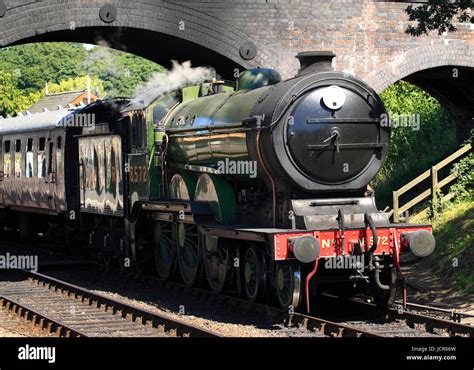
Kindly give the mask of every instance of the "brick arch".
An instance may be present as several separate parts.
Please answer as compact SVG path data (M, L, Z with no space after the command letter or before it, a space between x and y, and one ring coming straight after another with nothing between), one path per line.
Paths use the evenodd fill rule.
M97 0L86 1L76 0L68 0L59 4L52 0L46 0L34 3L19 0L14 7L8 7L4 17L0 18L0 47L28 42L59 40L65 37L65 41L69 41L68 33L72 34L82 30L91 30L88 37L82 38L77 41L94 43L94 34L107 33L107 28L140 30L170 37L175 43L176 49L193 45L201 47L201 53L210 50L244 68L249 68L261 65L270 65L271 53L266 46L254 41L258 49L257 57L250 61L244 60L239 53L240 46L248 41L252 41L251 37L237 27L227 25L216 17L185 6L185 2L173 2L150 0L139 0L132 3L118 0L110 0L106 2L113 5L117 8L117 17L115 21L108 24L103 22L99 16L99 10L105 2ZM184 30L179 30L180 22L184 22ZM75 27L75 32L71 32L71 25ZM54 34L59 36L48 37ZM150 47L159 47L152 44ZM128 49L127 45L122 46ZM120 40L115 41L120 44Z
M431 45L410 50L399 55L381 66L379 70L373 72L366 76L366 80L379 92L400 80L404 80L420 87L438 100L451 114L456 124L456 133L459 144L468 139L470 132L474 127L474 46L463 44Z
M447 45L428 45L402 52L381 65L375 70L365 76L364 80L368 83L379 93L394 83L418 72L435 68L452 66L453 67L463 67L474 68L474 46L460 43L452 44L448 43Z

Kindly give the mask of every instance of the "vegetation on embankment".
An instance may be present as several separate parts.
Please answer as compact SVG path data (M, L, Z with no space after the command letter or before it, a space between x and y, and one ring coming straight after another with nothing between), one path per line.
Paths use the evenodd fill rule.
M437 246L433 255L429 257L432 264L441 276L445 276L456 290L474 294L474 157L472 153L457 164L454 170L458 172L459 177L455 184L449 189L455 196L454 201L450 202L440 201L435 205L436 211L435 217L431 211L424 215L416 215L410 219L411 222L420 223L432 223Z
M415 86L400 80L382 92L381 97L389 114L394 121L391 130L391 141L388 155L384 165L370 185L374 188L378 207L382 209L386 206L392 207L392 191L398 189L458 149L456 138L455 125L449 113L441 106L439 102L424 91Z
M430 258L432 264L441 276L445 276L455 289L461 291L468 293L474 293L474 199L473 200L455 203L443 212L433 223L434 234L436 239L436 250Z

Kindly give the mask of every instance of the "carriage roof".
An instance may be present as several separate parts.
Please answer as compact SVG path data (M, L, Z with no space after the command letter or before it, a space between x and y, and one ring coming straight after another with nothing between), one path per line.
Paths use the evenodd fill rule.
M4 119L0 119L0 135L32 131L49 130L55 129L59 127L58 123L63 118L70 113L70 110L62 108L61 109L32 114L28 114Z

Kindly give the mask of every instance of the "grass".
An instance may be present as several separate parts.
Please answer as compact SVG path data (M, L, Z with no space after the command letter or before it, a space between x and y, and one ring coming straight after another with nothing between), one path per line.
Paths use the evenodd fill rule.
M432 256L429 257L438 273L444 274L456 290L467 293L474 293L474 199L471 198L464 201L447 205L441 214L432 222L434 235L436 239L436 249ZM420 223L428 223L431 222L424 217L414 216L410 221Z

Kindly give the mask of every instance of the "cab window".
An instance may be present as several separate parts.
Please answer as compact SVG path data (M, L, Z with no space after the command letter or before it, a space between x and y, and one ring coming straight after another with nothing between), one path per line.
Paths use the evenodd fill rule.
M146 127L144 118L142 114L133 114L131 122L131 143L132 147L137 148L141 148L146 147Z

